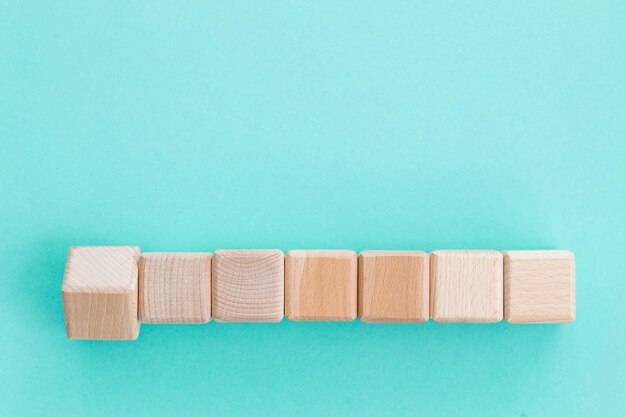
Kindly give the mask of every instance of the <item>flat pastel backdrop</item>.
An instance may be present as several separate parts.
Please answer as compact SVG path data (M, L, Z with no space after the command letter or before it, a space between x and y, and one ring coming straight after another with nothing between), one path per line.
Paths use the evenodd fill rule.
M470 1L431 1L193 2L2 2L0 8L0 415L91 416L559 416L626 416L626 291L626 1ZM362 323L316 323L173 325L143 325L138 342L68 341L65 336L60 289L68 246L129 243L150 251L213 251L220 248L348 248L352 249L567 248L577 254L577 321L572 325L366 325Z

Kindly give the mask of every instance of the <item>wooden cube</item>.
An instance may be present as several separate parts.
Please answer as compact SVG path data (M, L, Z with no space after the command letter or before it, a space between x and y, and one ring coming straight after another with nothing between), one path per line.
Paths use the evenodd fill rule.
M359 254L358 283L358 317L365 322L426 322L429 318L429 255L419 251L364 251Z
M575 320L575 258L571 252L560 250L548 250L544 251L504 251L504 310L506 320L512 323L558 323L571 322Z
M137 257L141 251L138 247L126 246L83 246L70 248L67 260L62 289L62 295L67 336L71 339L133 340L138 338L139 328L137 305L138 295L137 288L138 280Z
M289 320L304 321L308 320L327 321L351 321L355 319L357 314L357 256L354 251L344 250L294 250L287 253L285 260L285 302L286 316Z
M211 312L211 253L143 253L139 259L139 319L146 323L206 323L210 320Z
M212 296L213 304L213 316L217 322L280 322L284 315L284 253L279 250L217 250L213 258Z
M431 254L431 290L430 295L431 317L437 322L494 322L501 321L503 316L503 258L501 253L497 251L487 251L471 250L461 251L436 251Z

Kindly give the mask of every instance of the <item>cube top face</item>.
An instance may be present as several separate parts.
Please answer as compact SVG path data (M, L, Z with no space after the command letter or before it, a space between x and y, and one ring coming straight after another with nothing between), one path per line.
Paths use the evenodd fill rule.
M575 257L570 251L545 250L547 251L508 251L504 253L504 281L505 319L512 323L563 323L575 321Z
M202 253L154 252L142 254L139 259L139 317L142 322L149 323L206 323L210 320L211 312L211 253Z
M89 246L91 247L72 247L69 251L62 290L64 313L68 339L135 340L139 334L138 309L138 295L137 288L138 278L137 257L141 251L138 247Z
M346 259L351 260L356 258L357 256L356 252L349 250L291 250L287 252L287 256L294 258L322 259Z
M284 313L284 253L279 250L217 250L213 257L212 292L212 309L215 320L221 322L278 322L282 320Z
M342 250L297 250L288 252L285 258L285 313L288 319L298 321L318 320L323 321L351 321L355 319L357 314L357 256L354 251Z
M482 250L473 250L461 251L451 250L449 251L436 251L431 253L430 299L431 317L437 322L494 322L501 321L503 316L503 258L501 253L497 251Z
M136 287L137 281L137 265L136 258L140 253L140 248L133 246L77 246L70 248L67 260L62 288L63 292L81 292L87 289L102 291L109 293L126 292L129 288Z
M371 257L374 258L379 257L383 258L396 257L416 257L421 258L428 257L428 254L422 251L402 250L366 250L359 253L359 257L367 258Z
M429 318L429 255L420 251L363 251L359 256L358 315L363 322L426 322Z
M206 260L207 257L211 258L213 254L208 252L143 252L140 257L144 259L155 260Z
M574 262L575 258L574 254L570 251L566 250L513 250L511 251L504 251L503 254L504 258L510 261L524 261L528 260L533 261L541 260L558 261L565 261L563 260Z

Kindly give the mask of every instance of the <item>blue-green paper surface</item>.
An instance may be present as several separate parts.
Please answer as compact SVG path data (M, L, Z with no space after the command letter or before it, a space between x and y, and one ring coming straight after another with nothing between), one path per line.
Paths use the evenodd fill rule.
M418 416L626 416L626 32L626 1L480 1L144 2L3 2L0 6L0 393L0 415L49 416ZM316 323L172 325L143 325L137 342L67 341L59 292L69 245L137 244L145 251L212 251L226 248L465 249L571 249L577 256L577 321L570 325L449 324L371 325L360 323Z

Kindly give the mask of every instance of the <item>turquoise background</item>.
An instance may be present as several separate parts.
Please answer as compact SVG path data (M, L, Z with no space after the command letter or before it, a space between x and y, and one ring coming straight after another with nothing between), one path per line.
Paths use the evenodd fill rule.
M626 416L626 325L626 1L424 2L315 1L304 2L9 2L0 4L0 318L0 415L59 416L163 416L168 415L261 416ZM352 249L565 248L577 255L577 321L571 325L366 325L362 323L326 323L143 325L138 342L68 341L65 336L60 290L68 245L133 244L147 251L213 251L220 248L348 248Z

